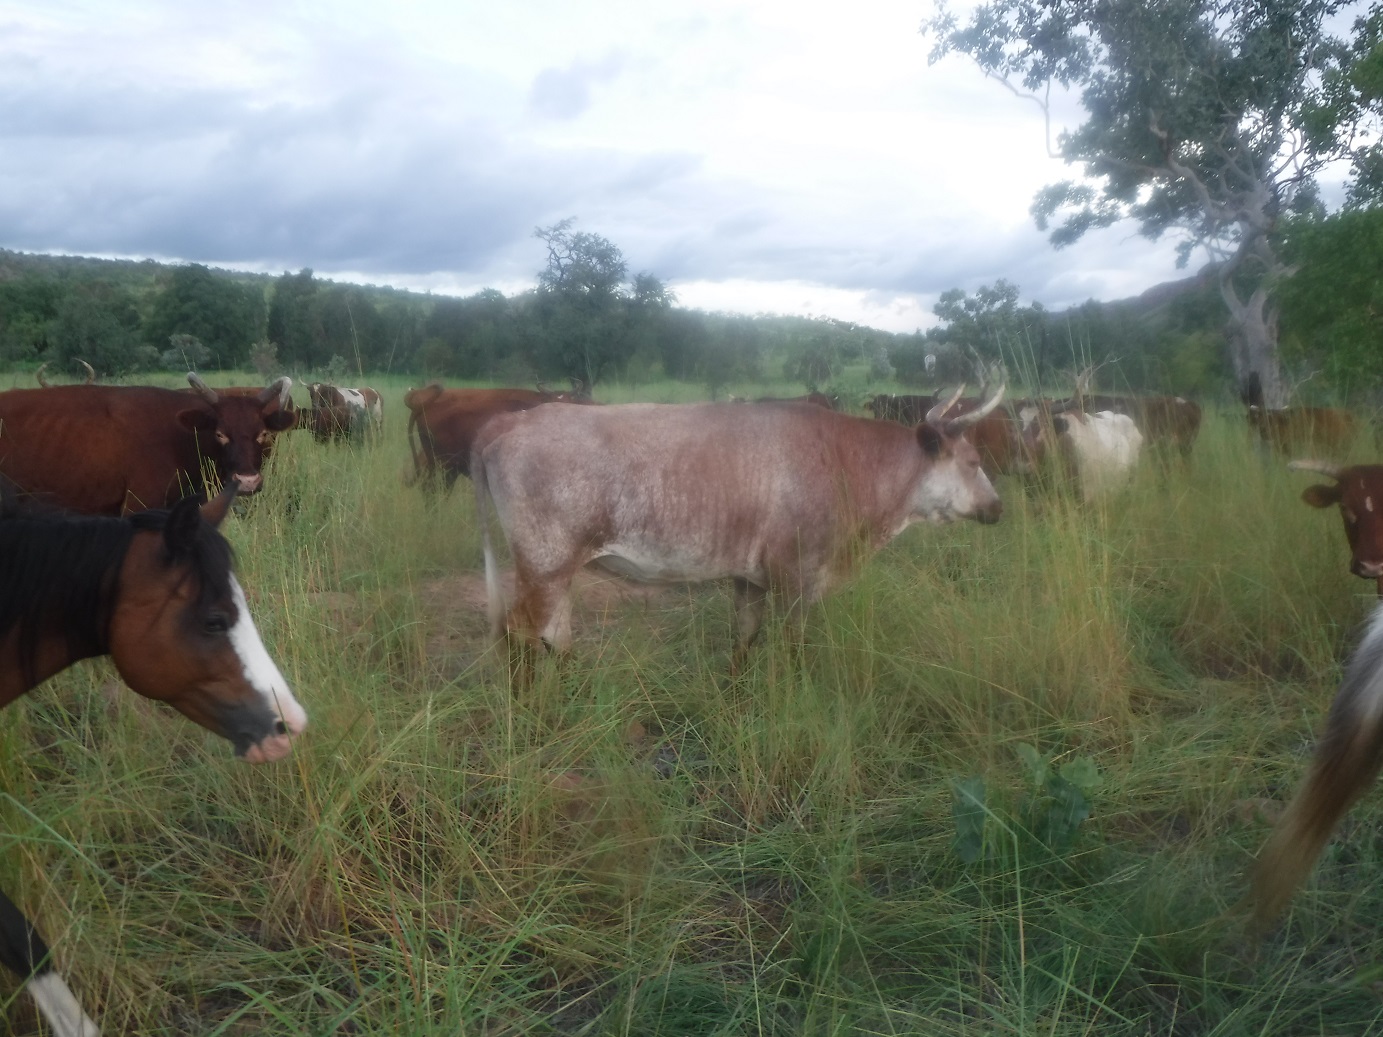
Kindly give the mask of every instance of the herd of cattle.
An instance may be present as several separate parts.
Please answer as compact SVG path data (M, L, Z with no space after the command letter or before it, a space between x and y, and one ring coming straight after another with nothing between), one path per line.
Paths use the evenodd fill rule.
M526 448L533 479L560 472L559 491L494 498L499 520L511 542L526 521L560 526L577 497L597 495L585 519L601 529L561 529L561 536L618 540L636 497L657 483L664 499L644 504L640 522L656 524L675 501L688 528L637 548L638 561L614 562L623 547L584 560L644 572L701 569L686 563L687 545L709 529L758 553L758 561L720 574L747 583L743 596L814 581L765 572L762 560L797 539L860 540L862 516L834 514L843 479L865 496L886 487L901 501L909 479L962 497L976 489L951 470L972 463L984 482L1001 475L1052 480L1089 502L1124 484L1145 449L1165 462L1188 461L1201 426L1201 406L1180 397L1091 394L1083 377L1071 397L1003 399L1004 389L982 396L877 395L863 404L871 419L842 414L839 399L823 394L704 405L594 405L588 397L542 389L447 389L436 383L405 393L413 471L407 481L446 490L489 456L508 459L517 437L497 430L542 429L549 442ZM266 386L211 387L191 373L187 390L96 384L88 367L86 384L43 387L0 392L0 476L35 498L84 514L118 514L171 505L207 483L235 482L243 495L257 492L276 436L292 429L307 429L321 442L371 439L383 429L383 401L376 390L310 383L308 407L296 407L286 376ZM1265 449L1292 459L1291 468L1326 474L1333 482L1309 487L1302 496L1313 507L1340 506L1356 575L1375 580L1383 598L1383 466L1339 464L1356 434L1355 418L1347 410L1301 407L1270 411L1254 404L1247 411L1248 425ZM906 476L885 451L864 470L847 469L855 452L876 450L881 424L917 431L918 471ZM561 628L561 602L550 605L529 592L526 579L512 625L525 630ZM477 489L511 493L512 473L488 481ZM915 518L897 515L898 528L865 537L875 547ZM968 515L961 505L946 506L947 517ZM552 406L546 417L511 417ZM668 565L653 556L659 551L682 561ZM524 508L553 512L535 519ZM824 556L810 564L832 569Z

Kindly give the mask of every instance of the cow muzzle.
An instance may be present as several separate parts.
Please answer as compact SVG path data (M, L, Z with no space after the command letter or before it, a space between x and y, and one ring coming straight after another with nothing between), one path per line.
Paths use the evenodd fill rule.
M975 511L974 518L982 524L995 524L1002 518L1003 510L1002 501L996 498L992 503L982 506Z
M262 474L257 473L237 473L232 476L240 494L255 494L262 488L263 480Z

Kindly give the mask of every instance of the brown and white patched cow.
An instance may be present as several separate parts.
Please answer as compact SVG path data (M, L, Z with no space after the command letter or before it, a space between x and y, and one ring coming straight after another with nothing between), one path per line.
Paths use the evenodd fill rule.
M1326 508L1338 503L1352 555L1351 572L1358 577L1376 580L1377 593L1383 599L1383 465L1344 466L1321 460L1297 460L1289 463L1289 470L1317 472L1334 479L1333 484L1318 484L1307 487L1301 498L1312 507Z
M726 403L625 405L593 407L556 403L491 418L477 437L471 464L482 531L491 623L496 637L508 635L514 679L522 684L531 676L532 650L540 641L562 652L571 645L571 583L578 569L589 563L638 581L683 584L727 578L733 581L736 643L731 665L736 671L759 631L770 590L787 603L793 620L849 573L852 563L885 544L914 521L998 520L1003 507L963 430L998 405L1002 388L984 407L957 419L947 416L956 397L939 405L915 428L850 416L813 406L744 406ZM516 571L516 599L506 616L489 528L492 509L509 543Z

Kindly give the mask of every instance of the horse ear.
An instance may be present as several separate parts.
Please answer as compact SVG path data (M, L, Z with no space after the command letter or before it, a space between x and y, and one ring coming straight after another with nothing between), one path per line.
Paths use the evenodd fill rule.
M170 511L163 531L166 548L173 557L177 558L187 553L195 539L201 520L199 501L194 497L187 497L180 500Z
M201 519L209 524L214 528L219 527L229 511L238 491L238 484L232 480L225 484L221 492L214 498L201 505L199 509Z

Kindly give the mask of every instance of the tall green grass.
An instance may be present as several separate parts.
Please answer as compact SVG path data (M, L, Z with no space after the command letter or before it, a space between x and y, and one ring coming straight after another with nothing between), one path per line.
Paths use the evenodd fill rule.
M402 384L386 386L386 439L369 449L319 445L302 433L281 437L262 493L227 524L263 635L312 719L291 760L261 769L237 764L217 738L115 686L108 663L81 664L0 715L0 880L37 919L73 985L108 1031L148 1034L943 1034L1361 1034L1380 1031L1377 803L1360 806L1278 935L1251 948L1229 910L1244 891L1243 872L1298 778L1372 587L1349 576L1340 520L1296 499L1308 480L1253 452L1238 413L1209 414L1190 470L1144 467L1127 493L1091 509L1002 480L1003 523L910 529L811 614L800 653L771 624L743 679L727 680L731 608L724 588L682 591L578 613L575 657L515 698L472 592L481 561L468 484L438 501L407 488ZM1040 796L1024 763L1024 744L1057 767L1077 760L1096 769L1089 814L1068 845L1048 846L1029 829ZM977 779L985 786L985 851L967 864L958 850L957 785ZM10 986L0 1032L33 1032L33 1013ZM644 386L619 398L679 399L682 387Z

